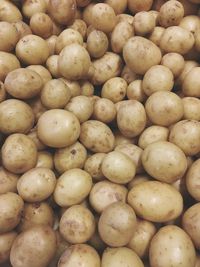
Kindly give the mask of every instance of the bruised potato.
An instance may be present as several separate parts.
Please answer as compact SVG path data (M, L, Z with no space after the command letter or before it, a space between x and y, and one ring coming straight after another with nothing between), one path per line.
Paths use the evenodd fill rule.
M200 106L200 99L199 99L195 97L186 97L182 98L182 100L184 109L184 113L183 118L189 120L193 120L200 121L200 112L199 114Z

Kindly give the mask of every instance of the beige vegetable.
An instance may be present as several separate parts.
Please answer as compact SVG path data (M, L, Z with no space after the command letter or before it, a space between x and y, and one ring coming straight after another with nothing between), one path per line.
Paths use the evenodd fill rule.
M88 81L83 81L85 80L81 81L80 80L81 94L82 95L89 96L93 96L94 94L94 87L92 83Z
M53 23L50 17L46 14L41 12L37 12L31 17L30 22L30 27L33 33L45 39L51 36L53 32Z
M198 32L200 25L199 17L195 15L191 15L189 16L185 16L181 21L179 25L181 27L186 29L190 31L194 34L197 32Z
M49 49L49 56L51 56L55 54L56 41L57 41L58 36L54 35L51 35L50 37L46 39L47 44Z
M109 5L114 9L115 13L116 14L120 14L124 12L126 10L127 6L127 0L106 0L105 3Z
M0 36L1 41L0 46L0 51L8 52L13 51L19 39L18 33L16 29L11 23L4 21L0 21L0 29L1 27Z
M61 75L58 68L58 62L59 56L57 55L53 55L49 57L46 62L46 66L48 70L54 78L60 78L61 76Z
M0 81L4 81L8 73L16 69L20 68L20 63L16 56L10 53L0 51Z
M155 45L159 46L163 32L165 31L164 27L156 26L153 30L149 35L148 37L150 41L152 41Z
M141 2L140 0L128 0L128 7L131 13L134 14L141 11L146 11L150 10L151 6L152 6L153 0L145 0Z
M200 66L199 65L196 61L188 60L186 62L185 60L185 65L182 72L181 73L176 82L178 85L182 85L183 84L183 80L184 80L186 76L192 68L196 67Z
M47 4L45 0L31 1L33 0L27 0L23 3L22 8L23 15L29 18L30 18L35 14L41 12L42 12L46 13L47 9Z
M94 107L93 116L95 119L105 123L109 123L113 121L115 119L116 115L116 109L114 103L110 100L106 98L101 98L95 102Z
M35 119L37 122L40 117L47 109L43 106L39 97L35 98L33 98L28 101L30 106L32 109L35 116Z
M185 96L195 97L199 98L200 97L199 86L199 79L198 79L200 72L200 67L194 67L188 72L183 81L182 89Z
M136 35L142 36L146 36L144 35L151 33L154 29L156 25L156 22L154 17L152 13L144 11L140 11L142 12L138 12L134 17L134 21L133 22L134 28Z
M127 90L127 98L130 100L136 100L142 103L146 100L147 97L144 92L142 86L142 80L135 80L133 81L128 85Z
M146 174L139 174L135 176L128 184L128 189L130 190L136 185L147 181L152 180L151 177Z
M43 83L44 86L48 81L49 81L53 78L52 77L49 71L44 66L40 65L30 65L26 68L34 71L38 74L39 74L42 79Z
M71 81L64 78L61 78L62 82L63 80L64 82L69 88L71 93L71 97L79 96L81 93L81 88L79 82L75 81Z
M18 40L22 38L27 35L32 34L32 32L29 25L22 21L18 21L14 23L13 24L13 25L16 29L18 33L18 38L19 38Z
M12 23L14 23L22 20L22 15L20 11L14 4L7 0L2 0L1 3L0 17L0 21L6 21Z
M98 181L104 179L104 176L101 169L101 165L103 160L106 155L105 153L96 153L90 156L89 156L85 162L84 166L84 170L89 173L92 177L94 179Z
M75 30L79 32L84 39L85 39L87 32L87 25L84 20L80 19L82 18L82 13L81 16L78 20L78 18L74 20L73 24L69 26L71 27L70 28Z
M200 159L197 159L191 166L188 171L186 177L186 186L189 193L195 200L199 201L200 199L199 182L199 177L200 171L199 173L200 167Z
M0 235L0 264L5 263L9 260L10 255L10 251L13 243L17 235L18 234L14 231L10 231L12 232L8 232Z
M1 183L0 191L0 195L3 194L10 192L16 192L17 190L17 183L19 176L8 171L5 168L1 167L0 168L0 185Z
M184 113L183 118L186 119L191 120L195 120L200 121L200 112L199 114L200 106L200 100L198 98L194 97L186 97L182 98L182 100L184 109Z
M38 167L47 168L52 170L54 167L53 156L50 152L46 151L41 151L39 152L38 153L38 157L36 167Z
M183 56L177 53L168 53L164 55L161 62L161 65L168 67L171 71L173 73L174 77L178 77L180 75L184 68L185 62Z
M96 58L100 58L105 54L108 49L108 46L109 44L107 35L102 31L96 30L92 30L94 31L90 32L87 38L87 41L86 46L89 53L91 57Z

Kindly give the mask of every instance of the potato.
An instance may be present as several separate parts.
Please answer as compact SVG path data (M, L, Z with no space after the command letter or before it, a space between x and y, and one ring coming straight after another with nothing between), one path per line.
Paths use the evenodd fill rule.
M95 249L101 253L106 247L106 244L102 241L98 232L98 230L95 231L95 232L88 242L88 244L92 246Z
M80 142L88 149L94 152L106 153L112 150L113 150L115 138L110 128L105 124L99 121L95 120L89 120L81 124Z
M102 98L98 100L97 100L94 105L93 118L95 118L95 119L105 123L109 123L111 122L115 119L116 115L116 109L114 103L110 100L106 98Z
M138 74L145 74L146 71L151 67L160 63L161 59L161 53L159 48L152 42L144 37L137 36L135 37L131 37L126 43L123 48L123 57L126 63L130 69L134 72ZM137 59L140 58L140 60Z
M45 39L51 36L53 32L53 23L50 17L46 14L42 12L34 13L30 20L30 27L33 33Z
M7 76L5 80L5 87L7 92L12 96L16 98L23 99L29 99L38 95L40 92L42 88L43 83L42 79L40 75L34 71L26 68L20 68L10 72Z
M153 30L149 35L148 37L150 41L152 41L155 45L159 46L161 38L162 35L165 30L165 29L164 27L156 26Z
M117 23L124 22L124 21L127 22L133 26L134 16L130 15L131 14L121 13L123 14L118 14L117 17Z
M184 113L183 118L186 119L191 120L195 120L200 121L200 112L199 114L200 106L200 100L198 98L194 97L186 97L182 98L182 100L184 109Z
M19 59L23 63L27 65L33 64L34 65L40 64L44 64L46 61L49 55L49 51L47 43L45 40L38 36L37 35L29 34L20 39L16 46L16 54Z
M0 191L0 195L3 194L10 192L16 192L17 190L17 183L19 176L8 171L5 168L1 167L0 168L0 185L1 183Z
M131 13L134 14L141 11L146 11L150 10L151 6L152 6L153 0L145 0L141 2L140 0L128 0L128 7Z
M152 180L151 177L146 174L139 174L135 176L128 184L128 189L130 190L136 185L147 181Z
M0 264L5 263L9 260L10 252L11 248L15 238L16 238L17 234L15 231L10 231L12 232L8 232L0 235Z
M43 83L44 86L48 81L49 81L53 78L52 77L49 71L44 66L40 65L29 65L27 68L27 69L35 71L38 75L39 74L42 79Z
M120 14L124 12L126 10L127 6L127 0L106 0L105 3L109 5L114 9L115 13L116 14Z
M8 136L4 143L2 147L2 163L3 165L7 170L16 174L21 174L29 170L34 167L35 167L37 160L37 149L35 144L30 138L23 134L17 133L16 134L12 134Z
M46 66L48 70L54 78L60 78L61 76L60 72L59 74L58 64L58 60L59 56L57 55L53 55L49 57L46 62Z
M120 247L122 248L108 248L105 250L104 251L102 258L102 267L122 267L134 265L132 266L136 267L144 267L144 266L141 260L137 255L135 252L130 249L125 247Z
M185 16L181 21L179 24L179 26L188 30L194 34L199 30L200 24L199 17L195 15L191 15L189 16Z
M0 51L0 81L4 81L8 73L16 69L20 68L20 63L16 56L10 53Z
M41 151L39 152L38 153L38 157L36 167L40 167L44 168L53 169L54 167L53 156L50 152L46 151Z
M174 225L168 225L170 226L165 226L160 229L155 235L152 240L150 246L150 254L149 252L150 263L152 267L161 266L159 267L169 266L178 267L178 266L183 267L189 267L187 266L195 267L196 256L194 247L192 242L188 235L180 228ZM179 253L174 254L174 251L179 251ZM162 257L159 256L162 255Z
M152 32L156 25L155 17L154 17L152 13L145 11L140 11L142 12L138 12L134 17L134 23L133 21L134 28L136 35L143 36Z
M169 126L174 123L178 122L183 116L183 105L180 97L178 96L174 93L166 91L159 91L154 93L147 99L147 100L145 104L145 108L147 115L151 122L160 126ZM166 113L167 111L167 115L166 117Z
M162 65L169 68L173 74L175 76L173 77L178 77L180 75L184 68L185 62L183 56L177 53L168 53L164 55L161 61L161 65Z
M91 237L93 234L95 230L95 220L93 215L90 210L80 205L74 205L66 210L62 216L61 218L59 227L61 235L65 238L64 239L72 244L84 243L88 241Z
M37 127L37 131L39 139L46 145L51 147L60 148L68 146L74 144L78 138L80 133L80 124L76 116L72 113L68 111L59 109L51 109L51 110L44 112L40 117L38 121Z
M35 116L35 119L37 122L40 117L47 109L43 106L39 97L35 97L37 98L33 98L29 100L28 101L29 104L32 109Z
M55 0L49 0L48 7L48 12L52 18L54 20L59 24L64 25L68 25L72 21L75 19L76 11L76 1L74 0L59 0L53 1Z
M5 88L4 83L0 81L0 103L4 101L6 98L6 92Z
M62 174L57 181L57 182L54 193L54 199L57 204L62 207L67 207L78 204L84 200L88 195L92 187L92 178L90 174L83 170L76 168L67 171Z
M68 79L72 80L76 80L87 77L88 72L91 64L90 57L86 49L82 46L76 43L72 43L64 48L61 52L58 59L58 68L61 75ZM77 60L78 57L78 62Z
M92 62L92 65L94 69L94 73L92 74L91 81L93 85L101 85L103 84L110 79L116 77L121 73L122 67L122 60L120 56L118 54L110 52L106 52L101 58L97 59Z
M199 183L200 165L200 159L197 159L191 166L188 171L186 177L186 186L189 193L195 200L199 201L200 199Z
M33 128L28 134L27 136L34 142L38 151L44 150L46 147L39 139L37 133L37 129L35 128ZM38 153L37 163L38 165L39 155Z
M78 267L80 266L80 262L86 266L89 267L100 267L100 258L98 254L94 248L86 244L75 244L77 245L73 245L66 249L62 255L58 263L58 267Z
M78 18L74 20L76 21L72 22L74 23L70 25L69 28L75 30L80 33L83 39L85 39L87 34L87 25L83 19L82 21L82 15L78 20Z
M8 232L12 230L17 226L20 221L21 217L21 215L24 205L24 203L21 197L15 193L11 192L7 192L9 193L1 194L0 197L0 234L2 234Z
M179 217L182 212L183 208L183 199L180 193L171 185L163 183L156 181L148 181L136 185L129 191L128 196L128 202L133 208L136 213L139 217L152 222L166 222Z
M81 94L81 95L88 96L93 96L94 94L94 87L92 83L91 82L82 80L81 82L80 80Z
M144 220L138 220L140 219L137 220L136 229L131 239L128 244L128 247L132 249L140 258L146 258L148 255L150 243L152 238L155 234L156 232L156 228L154 224L148 221Z
M124 21L117 23L111 34L111 39L110 39L112 51L116 53L121 53L125 44L128 40L130 38L134 35L134 30L133 26L129 23L125 21ZM123 35L122 33L123 31Z
M135 100L127 100L129 101L124 101L122 105L119 109L117 113L117 124L119 129L124 136L129 137L129 138L138 136L144 129L146 125L146 115L144 107L141 103Z
M106 155L105 153L96 153L90 156L89 156L85 162L84 166L84 170L89 173L92 177L94 179L98 181L100 181L104 179L104 176L101 169L101 165L103 160Z
M81 88L79 82L75 81L71 81L64 78L60 78L69 88L71 93L71 97L79 96L81 93Z
M17 229L21 232L25 231L35 226L42 225L47 225L51 227L53 227L54 219L54 215L53 210L48 203L44 202L39 202L37 203L26 203L24 206L24 211L23 209L22 217L21 221L18 226Z
M18 8L12 3L10 1L6 0L1 0L1 4L0 17L0 21L6 21L12 23L14 23L22 20L22 15Z
M90 203L92 207L96 212L101 213L111 204L119 201L124 203L126 202L127 192L128 192L125 186L124 186L109 182L110 181L102 181L95 184L92 189L89 196Z
M143 90L142 85L142 80L136 80L134 81L133 81L128 85L127 90L127 98L130 100L136 100L143 103L146 99L147 98Z
M19 39L18 33L16 29L11 23L4 21L0 21L0 29L1 27L0 35L0 39L2 40L0 44L0 51L9 52L13 51Z
M86 47L91 57L96 58L100 58L105 54L108 49L108 45L109 45L108 39L106 35L103 31L96 30L92 30L94 31L90 32L87 38Z
M22 21L18 21L18 22L13 23L13 25L16 29L18 34L18 40L22 38L27 35L32 34L32 32L29 25Z
M110 204L102 213L99 220L98 226L98 230L101 238L108 246L113 247L118 247L125 246L130 240L135 230L136 224L136 216L134 210L128 205L122 202L117 202Z
M200 97L199 86L199 82L197 77L199 77L200 71L200 67L194 67L188 72L183 81L182 89L185 96L195 97L199 98Z
M0 103L0 131L5 134L20 133L28 133L33 126L34 122L34 115L32 110L29 105L28 106L25 102L15 99L9 99Z
M51 35L50 37L46 39L47 44L49 49L49 56L51 56L55 54L55 50L56 44L58 38L59 37L55 35Z
M26 0L26 2L25 0L22 6L22 11L24 16L28 18L31 18L33 15L41 12L46 13L47 9L47 4L45 0L40 0L34 1L30 0Z
M160 91L171 91L173 87L174 83L174 78L173 74L169 68L165 66L159 65L154 65L156 66L152 66L145 74L143 78L142 84L142 88L145 94L149 96L155 92ZM162 87L161 85L162 83Z
M82 14L84 22L85 21L88 27L89 26L92 24L92 10L93 6L97 3L93 3L93 2L91 3L84 8Z
M47 168L37 167L28 171L21 176L18 181L17 185L17 189L19 194L22 198L24 200L27 202L33 202L33 203L42 201L48 198L53 192L56 185L56 179L55 175L52 170L51 170Z
M185 29L179 26L171 26L166 29L165 30L161 38L160 43L160 47L163 51L168 53L171 52L180 53L178 54L184 55L190 51L194 44L194 37L192 33Z
M25 231L18 235L13 244L11 250L10 257L10 261L13 266L19 267L23 267L27 266L34 267L48 266L54 255L56 250L56 236L54 231L48 226L35 226Z

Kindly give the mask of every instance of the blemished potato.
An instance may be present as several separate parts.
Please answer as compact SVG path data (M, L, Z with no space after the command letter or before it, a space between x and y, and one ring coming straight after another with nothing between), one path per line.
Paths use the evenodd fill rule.
M48 12L53 19L54 20L59 24L63 25L67 25L71 23L70 22L74 20L75 18L77 6L76 5L76 1L74 0L59 0L53 1L55 0L49 0L48 7Z
M16 174L21 174L31 169L32 168L34 168L37 162L37 148L34 142L27 136L23 134L17 133L8 136L3 145L1 153L2 153L2 163L5 168L9 171Z
M81 143L88 149L94 152L106 153L113 150L115 138L110 128L105 124L99 121L95 120L89 120L83 123L82 122L80 136L79 138Z
M9 260L10 255L10 251L15 238L16 238L17 234L15 231L10 231L12 232L3 233L5 234L0 234L0 264L5 263Z
M154 236L151 242L149 255L151 267L156 267L158 266L163 267L168 266L179 267L177 266L184 267L189 267L187 266L195 267L196 255L193 243L187 234L182 229L177 226L173 225L168 225L170 226L165 226L160 229ZM173 253L178 250L180 253ZM159 256L162 255L162 257Z
M22 232L27 230L35 226L40 225L47 225L51 227L53 227L54 219L54 214L53 210L47 202L40 202L36 203L25 203L23 211L21 220L17 228L19 230L18 231Z
M161 38L160 43L160 47L163 51L168 53L171 52L180 53L178 54L184 55L190 51L194 44L194 37L192 33L185 29L179 26L171 26L167 28L166 28Z
M29 133L27 135L35 144L38 151L44 150L46 147L47 146L43 144L39 139L37 134L37 130L38 129L35 128L31 129ZM38 160L37 158L37 162L38 164Z
M68 146L74 144L77 140L79 136L80 132L80 124L76 116L72 113L68 111L60 109L51 109L51 110L44 112L40 117L38 121L37 128L37 133L39 138L42 142L48 146L58 148L60 148Z
M4 101L6 98L6 94L7 96L4 84L1 80L0 83L0 103Z
M181 149L176 145L172 143L165 141L158 141L147 145L147 146L142 154L142 160L143 166L147 173L156 179L162 182L168 183L172 183L183 177L187 168L187 160L185 155Z
M71 81L64 78L61 78L62 82L63 80L64 82L69 88L71 93L71 97L79 96L81 93L81 88L79 82L75 81Z
M98 230L101 238L108 246L113 247L118 247L125 246L130 240L135 230L136 224L136 216L134 211L128 204L121 202L116 202L111 204L106 208L104 209L100 217L98 224Z
M38 153L38 157L36 167L40 167L44 168L53 169L54 167L53 156L50 152L46 151L39 151Z
M149 35L148 37L150 41L152 41L155 45L159 46L161 38L162 35L165 29L164 27L156 26L153 30Z
M144 129L146 125L146 113L143 105L139 102L135 100L127 100L129 101L124 101L120 107L117 113L117 124L119 129L123 135L130 138L138 136Z
M90 32L87 38L86 47L91 57L96 58L100 58L105 54L108 49L109 41L108 43L108 38L107 36L103 31L97 30L94 29L92 32Z
M18 39L20 39L27 35L32 34L32 32L29 25L22 21L18 21L18 22L13 23L13 25L16 29L18 34Z
M89 197L90 203L92 207L96 212L101 213L111 204L119 201L125 203L128 191L125 186L117 184L107 181L100 181L94 185L90 193Z
M80 262L86 266L89 267L100 267L100 259L99 255L96 250L92 247L86 244L75 244L77 245L73 245L67 248L61 256L61 257L58 263L58 267L78 267L80 266Z
M152 180L151 177L146 174L137 174L128 184L128 189L130 190L136 185L147 181Z
M36 167L24 173L19 179L17 185L18 194L27 202L33 202L31 203L43 201L48 198L53 192L56 185L56 178L54 172L48 168Z
M79 32L83 38L84 39L85 39L87 32L87 25L84 20L80 19L82 18L81 16L78 20L78 18L74 20L73 24L71 26L70 24L70 29L73 29Z
M93 116L95 119L105 123L109 123L113 121L115 119L116 115L116 109L114 103L110 100L106 98L100 98L100 99L96 101L94 105Z
M112 49L113 52L117 53L121 53L125 44L128 40L130 38L134 35L134 29L132 25L126 21L122 21L118 23L117 23L111 34L111 38L110 41ZM123 31L123 35L122 33Z
M6 21L12 23L17 22L22 20L22 15L20 11L11 1L3 0L1 2L0 20L1 21Z
M46 39L47 44L49 49L49 56L51 56L55 54L55 49L58 36L56 35L51 35L50 37Z
M133 81L128 85L127 90L127 98L130 100L136 100L142 103L146 100L147 97L144 92L142 86L142 80L135 80Z
M152 237L155 235L156 231L156 226L152 223L148 221L139 219L137 220L136 229L131 239L128 244L128 247L132 249L140 258L144 258L148 256L149 248Z
M57 181L57 182L54 193L54 199L57 204L62 207L67 207L81 203L88 196L90 191L92 187L92 178L90 174L83 170L76 168L67 171L62 174Z
M28 133L33 126L35 120L34 118L34 114L30 106L24 102L20 100L14 99L8 99L0 103L0 131L5 134L20 133Z
M49 71L54 78L60 78L61 76L61 75L58 68L58 62L59 56L57 55L52 55L47 59L46 64L46 66Z
M190 31L194 34L199 30L200 24L199 17L195 15L191 15L189 16L185 16L181 21L179 24L179 26L184 28Z
M171 1L168 1L161 6L158 17L159 23L160 25L164 27L177 26L181 21L184 15L184 8L182 4L178 1L174 0L169 0Z
M154 93L146 100L145 107L146 113L151 122L152 122L157 125L162 126L169 126L179 121L183 116L183 112L184 112L183 108L183 104L180 97L174 93L173 92L165 91L158 91Z
M9 52L13 51L19 39L18 33L16 29L11 23L4 21L0 21L0 29L1 27L0 35L0 39L2 40L0 44L0 51Z
M82 95L89 96L93 96L94 94L94 87L92 83L88 81L83 81L85 80L81 81L80 80L81 94Z
M131 37L126 43L123 48L123 57L126 63L131 70L136 73L139 74L143 75L149 68L160 63L161 59L161 52L159 48L151 41L143 37L137 36L133 37ZM140 60L137 59L140 58Z
M97 85L101 85L103 84L110 79L116 77L121 73L122 69L122 60L120 56L118 54L110 52L106 52L102 57L93 61L92 64L94 71L92 74L91 80L92 84Z
M168 67L161 65L154 65L156 66L152 66L145 74L143 78L142 84L142 88L144 92L147 96L149 96L155 92L160 91L171 91L173 87L174 83L174 77L172 72ZM161 85L162 83L162 87Z
M165 66L169 68L173 74L175 78L179 76L183 70L185 63L183 56L177 53L168 53L164 55L161 61L161 65Z
M61 52L58 59L58 68L61 75L66 78L70 80L75 80L82 79L86 77L87 77L91 63L89 54L85 48L77 43L73 43L63 48ZM78 62L77 60L78 57Z
M156 25L155 17L154 17L152 13L145 11L140 11L142 12L138 12L134 17L133 26L134 24L134 30L136 34L136 35L143 36L152 32Z
M1 183L0 191L0 195L3 194L10 192L17 192L17 183L19 176L8 171L5 168L1 167L0 168L0 185Z
M27 0L23 2L22 9L23 15L28 18L30 18L35 14L41 12L46 13L47 9L47 5L46 0L39 0L35 1L29 0Z
M199 98L200 97L199 86L199 80L198 78L200 74L200 67L194 67L188 72L183 81L182 89L184 96L195 97Z
M83 10L82 16L84 21L86 22L87 26L90 26L92 23L92 14L91 16L92 12L92 9L95 4L96 3L92 2L90 4L86 6Z
M8 73L16 69L20 68L20 63L16 56L10 53L5 52L1 51L0 52L0 81L4 81Z
M5 87L7 92L12 96L16 98L23 99L29 99L34 97L38 95L40 92L42 88L43 83L42 79L40 75L34 71L27 68L20 68L10 72L7 76L5 80Z
M10 257L10 261L13 266L19 267L23 267L27 266L34 267L48 266L54 255L56 250L56 235L54 231L53 231L51 227L44 225L46 226L36 226L29 229L19 234L13 243L11 250Z
M103 160L106 155L105 153L96 153L90 156L89 156L85 162L84 166L84 170L90 174L94 180L100 181L104 179L104 176L101 169L101 165Z
M186 187L189 193L195 200L200 201L199 181L200 168L200 159L195 160L189 169L186 176Z
M33 33L45 39L51 36L53 32L53 23L50 17L46 14L42 12L40 12L33 14L33 15L30 19L30 27Z
M80 96L78 96L71 98L67 105L65 106L65 110L67 110L71 112L79 119L80 123L82 123L86 121L92 116L93 112L93 104L90 98L86 96L78 95Z
M108 248L105 250L104 250L102 258L102 267L116 267L129 266L133 265L135 267L144 267L144 265L141 260L134 251L126 247L121 247L119 248Z
M93 215L90 210L80 205L74 205L66 210L62 216L60 221L59 228L60 232L64 239L72 244L84 243L88 241L91 237L93 234L95 230L95 220Z
M135 17L129 14L123 13L122 14L118 14L117 17L117 23L119 23L123 21L125 21L132 25L133 25L134 18Z
M171 185L164 183L156 181L145 181L147 182L140 183L136 185L129 191L128 196L128 202L133 208L135 212L139 217L152 222L166 222L179 217L183 210L183 199L180 193ZM170 203L169 201L170 198Z
M186 97L182 98L182 100L184 109L184 113L183 118L189 120L193 120L200 121L200 112L199 114L200 106L200 99L199 99L195 97Z
M1 194L0 197L0 234L8 232L12 230L17 226L20 221L21 217L21 215L24 205L24 203L21 197L17 194L12 192L7 192L9 193Z
M140 0L136 0L132 1L133 0L128 0L128 8L132 14L134 14L141 11L146 11L150 10L151 7L153 3L153 0L145 0L141 2Z
M44 64L49 56L49 51L47 43L44 39L38 36L33 34L29 34L20 39L16 46L16 54L20 61L25 64L27 65L36 64Z
M126 10L127 6L127 0L106 0L105 3L111 6L114 10L116 15L119 14L123 13Z

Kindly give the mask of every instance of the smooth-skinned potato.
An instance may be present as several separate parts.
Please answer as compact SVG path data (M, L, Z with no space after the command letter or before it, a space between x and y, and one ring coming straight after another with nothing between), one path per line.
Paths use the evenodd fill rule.
M5 234L0 234L0 264L6 263L9 260L11 248L14 241L17 236L17 233L14 231L10 231L12 232L3 233Z
M193 120L200 121L200 112L199 114L200 106L200 99L199 99L195 97L186 97L182 98L182 100L184 109L184 113L183 118L189 120Z
M142 80L138 80L140 79L136 80L135 80L130 83L129 84L127 88L127 98L130 100L136 100L142 103L146 100L147 97L144 92L142 86Z
M164 55L161 61L161 65L165 66L169 68L173 74L175 78L179 76L183 70L185 63L183 56L177 53L168 53Z
M14 55L13 54L1 51L0 52L0 81L4 81L8 73L16 69L20 68L20 63L17 57Z
M57 55L51 55L47 60L46 62L46 66L48 70L54 78L60 78L61 76L61 75L58 68L58 62L59 56Z
M1 40L2 40L0 44L0 51L9 52L13 51L19 39L18 33L16 29L11 23L4 21L0 21L0 29L1 27L0 36Z
M102 31L96 30L95 29L91 32L90 32L87 38L86 47L91 57L96 58L100 58L105 54L108 49L109 42L108 39L107 35Z
M46 13L47 9L47 5L46 0L39 0L35 1L29 0L25 0L27 1L23 2L22 9L23 15L28 18L30 18L35 14L41 12L42 12Z
M22 15L20 11L17 7L17 6L12 3L10 2L12 1L2 0L1 3L0 20L1 21L6 21L12 23L14 23L22 20Z
M1 167L0 168L0 185L1 183L0 191L0 195L3 194L10 192L17 192L17 183L19 176L8 171L5 168Z
M200 159L195 160L193 163L190 167L187 173L186 178L186 187L190 195L197 201L199 201L200 199L199 182Z
M116 14L120 14L124 12L126 10L127 6L127 0L106 0L105 3L109 5L114 9L115 13Z
M53 23L50 17L46 14L42 12L38 12L33 15L30 20L30 27L33 33L45 39L51 36L53 32Z
M143 36L152 32L156 25L156 21L155 18L152 13L145 11L140 11L142 12L138 12L134 17L133 26L134 24L134 30L136 34L136 35Z
M92 177L94 179L98 181L104 179L104 176L101 169L101 165L103 160L106 155L106 153L94 153L93 155L89 156L85 162L84 166L84 170L89 173Z
M132 14L134 14L141 11L146 11L150 10L151 7L153 3L153 0L145 0L141 2L140 0L128 0L128 8Z
M199 98L200 97L199 86L199 80L198 78L200 74L200 67L194 67L188 72L183 81L182 89L184 96L195 97Z
M49 71L44 66L40 65L30 65L26 68L34 71L38 74L39 74L43 82L43 86L44 85L49 81L53 78L52 77Z
M53 169L54 167L53 156L50 152L46 151L39 151L38 153L38 157L36 167L42 167L50 169Z

